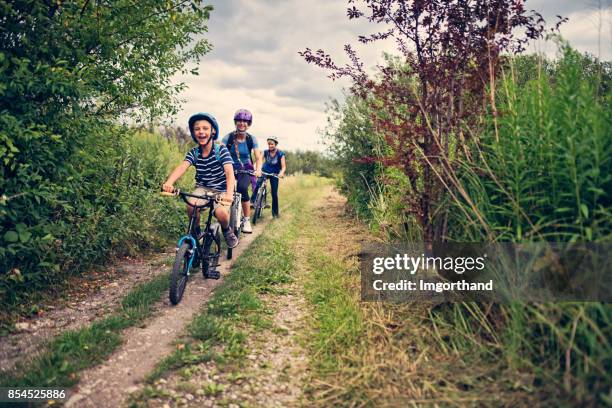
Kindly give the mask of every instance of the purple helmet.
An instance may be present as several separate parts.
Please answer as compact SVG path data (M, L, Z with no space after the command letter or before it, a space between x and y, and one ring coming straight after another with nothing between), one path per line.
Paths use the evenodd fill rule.
M252 116L251 112L246 109L241 109L237 110L234 116L234 121L238 121L238 120L247 122L249 126L252 124Z

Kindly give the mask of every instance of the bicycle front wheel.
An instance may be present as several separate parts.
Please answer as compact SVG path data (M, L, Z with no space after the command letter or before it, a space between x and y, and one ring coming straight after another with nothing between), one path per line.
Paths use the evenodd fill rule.
M174 305L178 304L182 298L187 284L190 260L192 255L190 250L191 248L188 242L183 242L177 251L173 268L171 273L169 295L170 302Z

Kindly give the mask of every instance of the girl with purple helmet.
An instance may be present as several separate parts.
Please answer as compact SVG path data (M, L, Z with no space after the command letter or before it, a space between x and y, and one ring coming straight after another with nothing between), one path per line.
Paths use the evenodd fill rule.
M255 178L246 173L239 172L236 174L237 190L241 195L243 214L243 227L242 231L245 233L252 233L252 228L250 222L250 207L249 184L253 190L255 187L256 178L261 176L262 158L262 154L258 146L257 139L251 134L247 132L252 123L253 117L251 112L245 109L238 109L234 116L234 122L237 129L229 133L223 138L222 142L228 149L232 157L235 171L253 171L255 174Z

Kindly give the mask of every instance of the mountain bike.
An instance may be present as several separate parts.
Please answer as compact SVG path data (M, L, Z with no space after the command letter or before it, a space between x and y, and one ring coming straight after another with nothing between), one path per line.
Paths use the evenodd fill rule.
M267 180L272 177L279 178L277 174L262 172L262 177L265 177L258 190L253 206L253 211L252 222L254 226L260 217L261 219L261 212L266 205L267 197Z
M241 202L241 194L236 191L237 185L236 183L234 190L234 200L231 207L230 212L230 227L234 228L235 235L239 238L242 230L243 224L243 212ZM253 177L254 172L249 170L234 170L235 175L242 174L248 174ZM233 254L232 248L227 248L227 260L231 259Z
M214 210L214 204L220 200L223 193L215 193L207 192L203 195L195 195L183 192L177 189L172 193L162 192L161 194L167 196L179 196L194 210L190 218L187 233L178 240L175 259L170 279L169 299L173 305L177 305L182 299L189 276L189 272L192 267L201 264L202 272L205 279L219 279L220 274L217 268L221 250L221 225L217 222L212 222ZM198 236L196 221L196 214L208 208L209 209L205 227ZM188 201L189 197L206 200L204 204L198 205L193 204Z

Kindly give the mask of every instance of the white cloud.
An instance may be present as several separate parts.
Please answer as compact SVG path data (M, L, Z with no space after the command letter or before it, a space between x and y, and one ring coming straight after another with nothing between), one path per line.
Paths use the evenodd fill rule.
M593 7L586 7L585 9L574 11L563 16L568 18L568 21L560 27L560 33L563 38L569 42L571 46L582 52L587 52L604 60L612 60L612 7L600 10ZM556 57L557 47L553 41L539 41L532 44L530 51L537 52L542 52L552 58Z
M185 81L189 88L180 96L186 100L174 123L185 126L189 116L195 112L206 111L213 113L219 120L223 135L233 129L233 113L239 108L248 108L255 115L251 131L263 141L269 135L279 136L282 147L289 149L309 149L322 150L316 130L326 125L325 103L331 97L341 98L342 88L350 85L349 80L331 81L327 76L328 72L305 62L297 53L308 47L314 50L322 48L332 56L339 66L349 62L342 48L348 43L353 44L369 70L382 60L382 51L394 52L395 47L392 41L362 45L357 42L357 36L382 30L362 19L350 21L346 15L346 0L277 1L255 0L217 0L209 24L209 31L206 37L213 45L214 49L201 60L199 76L176 77L176 81ZM601 32L601 56L607 59L612 58L611 33L612 9L608 8L603 14L603 29L598 28L598 13L591 0L573 1L536 0L527 2L527 8L539 9L548 21L554 21L554 14L564 14L571 20L562 27L561 34L579 49L597 54L599 33ZM554 47L540 43L536 46L554 56Z

